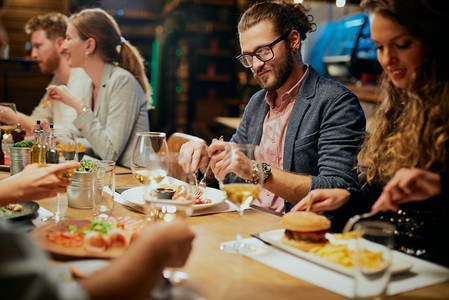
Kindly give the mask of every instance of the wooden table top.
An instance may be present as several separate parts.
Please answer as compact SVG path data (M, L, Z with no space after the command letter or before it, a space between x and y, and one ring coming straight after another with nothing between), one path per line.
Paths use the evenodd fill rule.
M186 219L196 234L193 250L184 270L189 274L189 279L184 284L183 289L208 299L344 299L344 297L274 269L245 256L225 253L218 249L221 242L235 239L236 232L237 212L230 212L218 214L197 216ZM255 209L245 211L242 221L242 235L245 239L251 234L281 228L279 216ZM444 283L390 297L389 299L448 299L449 281ZM126 188L138 186L128 169L118 167L116 171L116 189ZM75 218L91 218L91 210L68 208L65 215ZM114 216L124 215L139 218L144 215L130 211L120 204L115 203ZM51 198L39 201L40 206L53 211L55 201ZM0 179L4 179L10 175L6 172L0 172Z

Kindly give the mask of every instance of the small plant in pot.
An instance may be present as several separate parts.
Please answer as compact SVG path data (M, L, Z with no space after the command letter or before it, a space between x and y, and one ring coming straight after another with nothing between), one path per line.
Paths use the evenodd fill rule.
M72 183L67 189L68 205L73 208L92 208L92 203L94 194L95 174L98 169L97 165L94 161L90 160L82 160L80 163L80 167L76 170L72 178L71 177Z
M75 171L80 172L93 172L98 170L98 166L91 160L81 160L80 163L80 167Z

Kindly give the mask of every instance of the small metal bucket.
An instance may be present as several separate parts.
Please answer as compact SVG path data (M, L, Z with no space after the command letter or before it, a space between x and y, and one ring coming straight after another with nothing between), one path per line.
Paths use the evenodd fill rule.
M11 176L20 172L29 164L30 164L30 153L31 147L16 147L8 146L9 157L10 165L10 170Z
M83 172L75 171L74 175L71 178L72 183L67 189L68 205L73 208L81 208L85 209L92 208L93 204L94 191L96 172Z

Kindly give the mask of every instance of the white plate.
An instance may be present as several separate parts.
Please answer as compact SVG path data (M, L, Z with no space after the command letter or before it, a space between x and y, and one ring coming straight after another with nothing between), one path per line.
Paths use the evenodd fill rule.
M200 198L203 199L210 199L212 203L193 205L193 210L197 210L206 208L211 207L223 202L225 199L225 195L223 191L217 189L206 187L203 194ZM121 193L122 198L127 201L137 205L142 206L146 203L143 198L144 186L132 188L126 190ZM169 183L164 181L165 179L160 184L173 184L173 182Z
M102 269L109 265L111 261L107 260L91 259L89 260L81 260L71 261L65 262L56 266L60 275L59 274L59 278L71 278L72 274L70 270L70 266L74 267L83 273L89 276L94 272ZM171 285L169 281L162 277L161 277L153 289L150 293L151 296L150 299L170 299L171 289Z
M271 231L264 232L259 234L259 237L266 242L289 253L322 266L346 275L351 276L353 275L353 270L340 265L329 262L315 255L298 249L282 243L282 238L284 234L285 229L280 229ZM405 261L393 255L392 272L393 274L400 273L407 271L414 265L407 261Z

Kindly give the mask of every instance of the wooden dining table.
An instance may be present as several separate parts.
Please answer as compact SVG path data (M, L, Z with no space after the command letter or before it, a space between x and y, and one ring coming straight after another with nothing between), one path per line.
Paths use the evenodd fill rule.
M226 253L220 250L219 246L221 242L235 239L238 213L234 211L230 212L189 217L187 221L197 235L193 243L193 249L186 265L182 270L189 274L189 279L182 284L182 290L199 298L210 299L344 299L345 297L289 275L243 255ZM245 211L242 220L241 231L245 239L251 234L282 228L279 215L257 207ZM389 297L389 299L449 299L449 281L446 282ZM129 169L117 167L116 172L116 190L138 186ZM77 209L68 207L64 215L78 219L92 219L92 211L88 209ZM144 218L142 214L130 210L119 203L115 203L114 216L129 216L135 218ZM54 212L55 198L48 198L37 202L44 208ZM0 180L9 176L8 172L0 171Z

